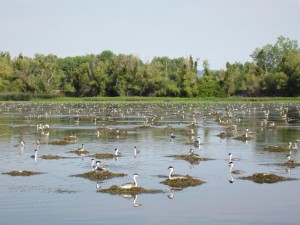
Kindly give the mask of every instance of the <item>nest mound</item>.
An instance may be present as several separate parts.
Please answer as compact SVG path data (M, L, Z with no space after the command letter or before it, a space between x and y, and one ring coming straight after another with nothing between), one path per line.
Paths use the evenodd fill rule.
M64 158L66 158L61 156L55 155L43 155L41 156L40 157L40 158L48 160L55 160Z
M13 171L2 173L5 174L12 176L30 176L34 175L45 174L42 172L38 172L23 170L25 171Z
M294 161L287 161L289 162L279 163L280 166L285 166L290 168L294 168L300 166L300 163L298 163Z
M250 180L256 183L275 183L285 181L293 180L292 178L288 178L280 176L273 174L260 173L256 173L250 176L244 177L239 178L245 180Z
M134 187L129 189L125 189L118 187L120 186L114 185L107 189L102 189L98 190L98 192L107 193L117 195L121 195L125 194L134 195L146 193L153 193L151 194L157 193L161 193L164 191L152 189L145 189L141 187Z
M115 154L109 153L95 153L97 154L89 155L89 157L92 157L98 159L105 159L114 158L116 157ZM118 156L119 158L119 155Z
M74 153L78 155L86 154L90 153L86 150L82 150L78 149L80 150L74 150L70 151L70 153Z
M173 157L178 159L185 160L192 164L197 164L201 161L215 160L211 158L205 158L197 156L189 155L172 155L169 157Z
M284 152L289 150L289 148L285 146L267 146L269 147L265 147L264 150L270 152Z
M91 171L89 172L75 175L76 177L80 177L88 179L95 181L99 181L109 179L116 177L122 177L126 176L126 174L120 173L114 173L107 171Z
M254 138L247 136L249 137L243 136L239 136L234 138L233 139L241 141L248 141Z
M175 188L184 188L193 186L197 186L202 184L206 182L203 181L198 179L192 178L193 177L187 175L186 178L180 179L169 179L169 178L161 182L161 183L169 186Z
M73 144L74 142L74 140L64 140L66 139L62 140L49 142L49 144L56 145L64 145Z

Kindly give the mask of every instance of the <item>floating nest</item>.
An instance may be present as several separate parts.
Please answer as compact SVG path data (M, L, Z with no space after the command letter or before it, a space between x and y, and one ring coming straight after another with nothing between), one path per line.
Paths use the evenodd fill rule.
M56 145L65 145L72 144L76 141L72 140L64 140L66 139L62 140L49 142L49 144Z
M56 155L43 155L41 156L40 157L40 158L48 160L55 160L65 158L67 157L64 157Z
M233 138L233 139L241 141L248 141L254 138L247 136L249 137L242 136L237 137Z
M203 181L198 179L192 178L193 177L187 175L186 178L180 179L167 179L161 182L161 183L169 186L175 188L184 188L192 186L197 186L202 184L206 182Z
M294 168L300 166L300 163L298 163L294 161L290 161L286 162L277 164L276 165L289 167L290 168Z
M233 134L231 133L222 133L215 136L219 136L218 137L223 139L224 138L229 138L233 136Z
M23 170L25 171L13 171L2 173L5 174L12 176L30 176L34 175L45 174L42 172L38 172Z
M89 155L89 157L92 157L98 159L105 159L114 158L116 157L115 154L109 153L95 153L97 154ZM119 156L120 155L116 156L119 157Z
M264 150L270 152L284 152L289 150L289 148L285 146L267 146L269 147L265 147Z
M241 179L246 180L250 180L256 183L275 183L284 181L295 180L291 178L288 178L280 176L273 174L260 173L256 173L250 176L238 178Z
M178 159L185 160L192 164L197 164L201 161L215 160L211 158L205 158L197 156L189 155L172 155L169 157L173 157Z
M70 153L74 153L78 155L86 154L90 153L86 150L74 150L70 151Z
M125 189L118 187L120 186L114 185L107 189L102 189L98 190L98 192L107 193L115 195L124 195L122 194L134 195L146 193L152 193L152 194L156 193L160 193L164 192L161 190L149 189L145 189L141 187L134 187L129 189Z
M75 175L73 176L80 177L88 179L95 181L99 181L109 179L116 177L122 177L126 176L126 174L120 173L114 173L107 171L91 171L86 173L80 174Z

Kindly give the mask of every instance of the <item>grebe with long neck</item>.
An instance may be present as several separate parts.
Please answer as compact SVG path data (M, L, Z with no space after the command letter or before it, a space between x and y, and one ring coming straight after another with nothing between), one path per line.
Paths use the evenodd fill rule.
M135 182L125 183L119 186L121 189L130 189L136 187L137 187L137 183L136 178L139 176L136 172L133 176L133 181Z
M94 171L100 171L101 172L108 171L108 168L102 165L101 166L101 161L96 161L96 165L94 169Z
M168 175L169 179L187 179L187 177L185 176L177 175L173 175L174 168L171 166L168 167L169 171L170 169L169 177Z
M190 151L190 156L199 157L200 157L200 155L195 153L194 154L194 149L190 149L189 153Z

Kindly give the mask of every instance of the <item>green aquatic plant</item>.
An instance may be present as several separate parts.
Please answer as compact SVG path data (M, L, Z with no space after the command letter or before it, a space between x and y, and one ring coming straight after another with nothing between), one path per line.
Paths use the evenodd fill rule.
M250 180L256 183L275 183L284 181L295 180L291 178L288 178L280 176L274 174L260 173L256 173L250 176L238 178L241 179L246 180Z
M73 176L80 177L88 179L95 181L97 181L109 179L116 177L122 177L126 176L126 174L120 173L114 173L107 171L89 171L91 172L87 172L82 174L79 174Z
M215 160L211 158L206 158L193 155L172 155L169 157L173 157L177 159L185 160L192 164L196 164L200 162L201 161Z
M29 176L43 174L45 173L41 172L37 172L24 170L22 171L15 171L5 172L2 174L6 174L12 176Z
M120 188L119 186L115 185L114 185L107 189L102 189L98 190L98 192L107 193L115 195L121 195L125 194L134 195L146 193L150 193L152 194L156 193L160 193L164 192L161 190L149 189L145 189L141 187L133 187L128 189Z
M169 179L169 178L161 182L163 184L167 185L171 187L178 188L184 188L192 186L197 186L202 184L205 183L205 182L199 179L192 178L192 177L187 175L186 178L180 179Z

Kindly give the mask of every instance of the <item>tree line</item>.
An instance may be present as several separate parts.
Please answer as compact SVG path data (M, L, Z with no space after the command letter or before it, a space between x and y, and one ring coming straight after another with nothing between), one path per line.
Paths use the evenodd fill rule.
M47 93L71 96L146 96L169 97L225 97L237 95L258 96L300 96L300 51L297 41L280 36L274 45L268 44L260 48L256 48L251 55L253 61L244 63L227 63L225 70L210 71L208 60L203 60L203 76L197 77L199 60L192 57L181 58L155 57L149 62L144 62L138 57L133 55L115 54L108 50L104 51L97 55L93 54L82 56L60 58L53 54L45 55L36 53L34 58L27 57L22 55L12 58L9 52L0 52L0 93L26 93L43 94Z

